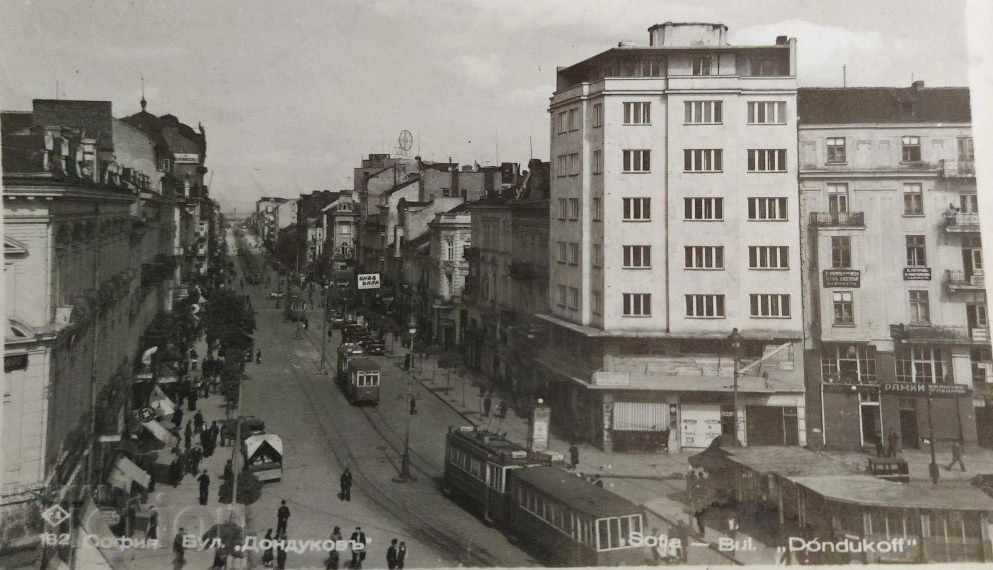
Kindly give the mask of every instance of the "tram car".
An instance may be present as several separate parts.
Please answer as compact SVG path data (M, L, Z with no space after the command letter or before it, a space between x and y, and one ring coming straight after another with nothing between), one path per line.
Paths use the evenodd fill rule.
M300 288L294 285L290 287L285 299L284 312L284 316L289 320L293 322L303 320L305 316L305 299Z
M632 534L646 533L643 510L632 502L561 467L550 464L549 456L531 453L499 435L469 427L449 430L446 443L446 460L443 487L449 494L461 496L489 522L518 537L532 550L557 565L576 566L647 565L653 561L651 549L642 542L632 546Z
M373 360L354 354L346 348L345 350L339 350L338 373L338 381L349 400L353 404L367 404L378 405L380 399L381 367Z

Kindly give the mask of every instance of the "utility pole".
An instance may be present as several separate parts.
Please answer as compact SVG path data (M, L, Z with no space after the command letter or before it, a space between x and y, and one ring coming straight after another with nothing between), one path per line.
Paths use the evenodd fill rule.
M738 442L738 398L739 355L741 344L741 338L737 328L733 328L732 333L728 336L733 352L733 380L732 385L733 397L732 426L734 441Z
M328 320L330 308L330 293L331 287L324 283L323 323L322 330L321 355L320 371L326 372L326 360L327 340L328 336L327 332Z
M401 467L399 476L396 482L407 482L415 480L410 471L410 436L412 419L412 415L408 409L403 453L401 459ZM414 354L414 339L416 332L415 322L412 317L407 328L410 335L410 343L408 357L407 397L406 401L409 405L413 398L412 387L414 375L414 368L413 364Z
M927 384L926 399L928 419L929 438L930 448L930 456L929 473L933 484L937 485L940 478L940 470L936 460L935 440L932 413L932 384Z

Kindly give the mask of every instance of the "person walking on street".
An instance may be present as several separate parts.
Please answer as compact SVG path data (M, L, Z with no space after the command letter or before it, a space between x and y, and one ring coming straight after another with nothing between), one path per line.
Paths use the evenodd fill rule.
M204 425L204 421L202 413L198 409L195 414L193 419L194 423L194 429L198 434L203 431Z
M222 476L223 481L227 483L231 483L234 479L232 459L228 459L225 465ZM279 532L277 529L277 535Z
M895 430L891 430L888 436L888 455L891 457L897 457L900 452L900 439L898 435Z
M506 400L501 400L498 405L497 410L497 417L501 419L505 419L507 415L508 407Z
M279 570L285 570L287 555L285 541L287 536L276 533L278 541L276 548L276 568Z
M963 449L961 443L958 441L954 441L951 450L952 456L952 460L946 468L946 470L951 470L952 466L958 463L962 472L967 471L963 461Z
M489 417L492 405L492 397L488 394L484 397L483 404L483 417Z
M187 397L187 410L192 412L197 410L197 395L196 391L191 391Z
M183 420L183 416L184 414L180 404L177 403L177 406L172 419L174 425L178 430L182 426Z
M364 531L362 531L361 527L356 527L350 538L351 538L352 560L351 567L354 569L360 569L363 562L366 556L365 548L366 542L366 537Z
M268 541L265 543L267 547L263 552L262 559L263 566L268 568L272 566L274 555L274 547L272 544L273 538L272 534L274 530L268 529L263 540Z
M262 360L262 352L260 348L256 350L256 364L260 364Z
M194 475L200 471L200 464L203 458L202 449L198 446L194 446L189 453L189 462L191 474Z
M574 469L578 466L579 462L579 450L575 443L572 443L569 448L570 460L570 468Z
M341 531L339 526L334 526L329 538L336 545L331 550L328 557L325 562L325 570L338 570L340 562L340 556L338 550L338 545L343 539Z
M287 525L290 514L290 510L286 504L286 500L282 500L280 506L277 511L277 526L276 530L277 534L281 534L285 535L287 532Z
M416 399L413 394L412 396L411 394L409 405L409 411L410 415L417 415Z
M405 560L407 552L405 541L401 541L398 548L397 555L397 569L402 570L405 565Z
M227 566L227 554L224 548L218 547L214 549L214 559L210 570L224 570Z
M397 567L397 538L392 538L386 553L387 566L389 570L395 570Z
M183 538L185 534L184 528L180 527L176 534L173 542L174 562L180 566L185 563L185 547L183 543Z
M182 480L184 473L182 462L183 459L181 453L177 447L174 451L176 456L170 464L169 468L170 476L170 480L174 488L179 486Z
M346 467L340 478L340 499L344 501L350 501L352 481L352 476L349 468Z
M192 445L192 421L187 421L184 432L184 445L186 450L190 449Z
M149 508L150 512L149 514L148 525L145 532L145 539L147 540L152 539L157 540L158 512L153 504Z
M199 485L199 505L207 505L208 497L210 482L210 478L206 469L204 469L201 475L197 478Z

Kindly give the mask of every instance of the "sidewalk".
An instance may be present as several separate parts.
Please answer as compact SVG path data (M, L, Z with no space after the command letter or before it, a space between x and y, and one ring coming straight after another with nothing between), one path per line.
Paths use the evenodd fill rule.
M156 483L155 491L149 495L148 505L154 505L159 512L158 537L160 548L156 550L131 550L125 557L128 568L145 569L158 569L168 567L184 567L175 563L172 548L173 541L179 528L183 528L187 534L200 538L215 525L230 522L245 526L247 522L244 505L221 504L218 499L224 465L237 448L217 446L211 456L201 460L201 470L206 469L211 479L207 506L198 505L199 485L195 477L186 473L177 487L163 483ZM211 422L225 419L224 398L219 394L212 394L207 398L197 399L197 407L204 417L205 424L209 426ZM193 568L209 568L213 565L214 553L212 549L187 548L185 555L185 567ZM199 355L207 355L206 343L200 339L195 345ZM170 450L162 450L159 461L171 462L173 455ZM189 411L184 401L184 424L191 419L194 413ZM139 531L132 535L137 538L144 536ZM233 567L246 567L236 562Z

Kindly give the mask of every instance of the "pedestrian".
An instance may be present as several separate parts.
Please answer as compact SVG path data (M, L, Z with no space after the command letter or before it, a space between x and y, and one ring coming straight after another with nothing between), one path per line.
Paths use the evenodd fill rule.
M393 570L397 569L397 539L393 537L387 550L386 557L388 569Z
M400 570L404 569L407 550L405 541L400 541L397 554L397 569Z
M340 562L340 556L337 550L333 548L329 553L329 555L325 562L325 570L338 570Z
M684 521L678 519L675 529L675 539L677 542L676 546L680 560L684 565L687 561L687 559L689 540L690 530Z
M185 548L183 540L185 533L184 527L180 527L175 536L173 543L173 551L175 555L174 562L180 565L180 566L185 563Z
M221 425L219 429L219 445L222 447L226 446L228 434L229 429L226 423Z
M899 455L900 451L899 445L900 443L900 439L895 430L891 430L888 437L888 455L891 457L895 457Z
M214 560L212 565L211 570L221 570L226 568L227 556L225 549L222 547L216 547L214 550Z
M276 530L277 534L287 534L287 524L291 513L287 505L285 500L282 500L280 506L277 511L277 526Z
M203 430L204 426L204 419L202 414L198 409L194 416L194 430L199 434Z
M188 462L191 474L194 475L200 471L200 463L202 460L202 451L200 447L194 446L190 451L188 455Z
M205 468L201 475L197 479L199 483L199 501L200 505L207 505L208 497L210 482L210 478Z
M184 473L181 453L178 448L173 451L177 454L174 458L169 467L170 477L173 487L178 487L178 486L182 480Z
M278 542L276 549L276 568L279 570L284 570L286 566L286 561L287 555L285 541L287 536L277 534Z
M506 400L501 400L498 405L497 417L502 419L506 418L508 409L508 405Z
M158 512L153 504L149 509L150 510L149 514L148 525L145 532L145 539L147 540L152 539L157 540Z
M364 532L361 528L357 526L351 537L352 562L351 567L354 569L360 569L363 562L366 556L365 548L366 542L366 537Z
M196 391L192 391L188 394L187 401L187 410L191 412L197 410L197 396Z
M262 353L261 348L260 348L256 350L256 364L260 364L262 360Z
M486 395L485 390L483 386L479 386L478 394L480 410L480 414L484 412L484 399Z
M349 468L346 467L340 478L340 493L339 498L344 501L350 501L352 481L352 476Z
M234 480L233 467L232 459L228 459L225 465L222 476L223 481L230 484ZM279 533L278 529L276 533Z
M484 417L489 417L492 404L492 397L488 394L484 397L483 404L483 412Z
M190 449L192 445L192 431L193 433L192 424L192 419L191 421L187 421L184 432L184 446L186 450Z
M272 537L273 529L268 529L264 538L265 544L265 548L262 555L262 562L264 567L271 567L274 556L273 535Z
M946 468L949 472L954 464L958 463L961 468L962 473L963 472L967 471L963 461L963 449L959 441L953 442L951 450L952 454L952 460Z
M335 542L340 541L344 538L343 537L340 527L338 526L334 526L329 539Z
M579 460L579 450L575 443L572 443L569 448L570 460L570 468L574 469L578 466Z
M416 398L412 395L411 395L409 403L409 411L410 415L415 415L417 414L416 403Z
M183 420L183 411L180 404L178 404L172 418L174 426L178 429L182 426Z

